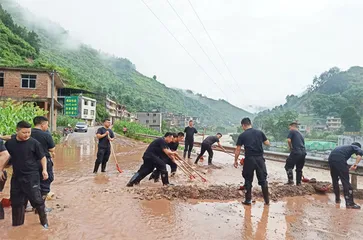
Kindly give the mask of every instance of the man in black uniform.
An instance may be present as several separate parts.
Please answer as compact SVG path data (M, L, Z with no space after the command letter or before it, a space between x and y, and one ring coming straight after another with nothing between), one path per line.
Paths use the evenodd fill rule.
M190 120L189 122L189 126L188 126L184 129L184 133L186 133L185 140L185 145L183 157L185 160L186 156L187 151L188 153L188 159L192 158L191 157L191 153L193 148L194 142L194 134L197 134L198 132L193 126L193 120Z
M103 121L104 126L98 129L96 135L96 136L99 140L98 146L97 159L96 159L93 173L97 173L98 171L99 165L103 164L102 165L101 168L101 172L105 172L106 170L106 166L110 156L111 150L110 140L111 141L113 141L115 137L113 132L110 128L110 120L105 118L104 123Z
M11 180L11 185L10 194L12 209L12 226L24 225L25 207L25 202L27 198L38 212L40 221L43 227L47 228L48 226L47 216L45 210L44 200L41 195L40 187L39 162L41 162L43 180L48 180L47 165L47 161L45 155L42 150L40 143L31 137L31 125L24 121L22 121L17 124L17 134L15 138L12 138L6 142L5 146L10 154L14 173ZM3 168L7 165L8 160L0 164L0 178L3 178Z
M53 162L52 158L54 158L55 154L55 145L52 136L48 131L48 123L49 123L47 118L42 116L38 116L33 119L33 121L34 127L31 132L31 137L38 141L41 145L43 151L47 160L47 167L48 179L46 180L41 180L40 183L41 192L43 199L46 199L47 194L50 192L50 186L54 179L53 166ZM41 167L40 165L40 169L42 170Z
M173 133L173 141L169 143L168 144L169 149L174 152L175 152L178 150L179 142L183 141L184 137L184 133L182 132L177 133L179 134ZM177 170L177 165L174 161L176 160L170 158L170 157L165 154L164 155L163 160L170 166L171 170L171 176L172 178L175 174ZM158 170L154 170L149 179L149 180L154 179L155 183L159 181L160 172Z
M0 165L1 167L3 162L4 164L9 158L9 154L4 145L3 141L0 138ZM1 193L3 189L7 179L7 176L6 171L5 171L1 168L0 170L2 174L0 178L0 193ZM0 202L0 220L4 219L4 212L2 204Z
M353 198L353 189L350 183L349 178L349 170L356 170L357 167L362 158L363 154L360 143L355 142L350 145L339 146L333 150L329 156L328 160L330 168L332 183L336 199L336 203L340 203L340 192L339 185L338 181L341 180L343 187L343 191L346 203L346 208L356 209L360 209L360 206L354 203ZM349 169L347 162L353 154L356 154L356 161L354 165Z
M235 153L235 160L234 165L237 169L238 165L238 158L240 154L242 145L244 146L245 152L245 157L243 169L242 174L245 180L245 201L241 203L246 205L250 205L252 200L252 184L255 170L258 179L258 183L261 187L265 203L267 206L269 203L269 197L267 180L267 171L263 154L264 153L262 144L271 145L263 132L252 128L251 121L249 118L243 118L241 122L244 132L238 137L236 150Z
M169 185L168 174L165 161L162 159L164 154L171 157L177 155L177 153L172 151L168 148L167 144L173 141L173 133L167 132L164 137L155 139L148 147L144 153L143 158L143 163L137 173L132 177L127 185L128 187L132 187L133 185L137 184L144 178L149 174L153 172L155 167L161 174L161 178L163 185Z
M302 174L302 170L304 166L306 154L304 138L300 132L298 130L297 125L299 125L295 122L292 122L289 126L290 131L287 137L288 145L290 150L290 154L286 161L285 169L287 173L288 180L288 184L292 184L294 183L293 178L293 170L296 165L296 185L301 185Z
M205 139L204 140L201 145L201 151L194 163L197 164L199 160L204 154L207 150L209 156L208 157L208 165L212 165L213 154L212 145L217 142L219 147L224 151L226 150L221 146L219 139L223 136L222 135L221 133L217 133L216 136L209 136Z

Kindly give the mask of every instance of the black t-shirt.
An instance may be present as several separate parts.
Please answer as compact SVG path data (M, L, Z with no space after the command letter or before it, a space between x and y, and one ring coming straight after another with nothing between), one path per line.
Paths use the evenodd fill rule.
M102 138L100 139L99 140L98 147L101 148L110 148L110 143L108 139L108 136L111 138L114 138L114 134L112 130L111 129L107 129L104 127L102 127L98 129L96 134L100 134L102 135L106 133L106 131L109 131L109 135Z
M194 134L198 133L198 131L193 127L188 127L190 126L186 127L184 131L186 134L185 139L190 140L194 140Z
M267 140L266 136L265 135L262 131L251 128L244 131L244 132L239 135L236 146L244 146L245 151L245 155L246 157L251 156L260 156L264 153L262 144Z
M11 161L13 168L14 174L15 176L28 175L36 173L39 173L39 168L40 160L45 157L45 153L43 152L41 144L36 140L32 137L26 141L19 141L13 137L5 143L6 148L11 156Z
M219 138L215 136L209 136L201 143L204 144L208 145L210 146L217 142L219 142Z
M164 138L157 138L151 143L150 144L146 150L144 154L144 156L146 156L155 155L160 157L164 157L165 153L164 154L163 150L168 148L168 146Z
M53 139L50 133L48 132L42 131L41 129L33 128L31 132L31 137L35 139L41 144L43 152L44 152L46 157L49 158L50 158L49 148L50 149L55 147L55 145Z
M352 145L342 145L344 146L339 146L334 149L330 154L328 160L329 161L343 161L347 162L351 157L354 154L358 155L363 156L363 152L362 149L356 146Z
M175 151L177 151L179 144L179 142L169 142L171 143L167 144L170 149L170 150Z
M291 139L292 151L293 152L305 152L305 144L304 139L302 135L299 131L295 130L290 130L288 135L287 138L290 139Z
M6 148L2 139L0 139L0 152L6 151Z

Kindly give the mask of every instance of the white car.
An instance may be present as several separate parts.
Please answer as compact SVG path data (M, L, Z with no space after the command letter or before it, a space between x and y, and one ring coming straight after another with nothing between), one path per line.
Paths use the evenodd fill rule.
M77 132L87 132L88 130L88 125L86 123L82 122L78 122L75 127L74 131Z

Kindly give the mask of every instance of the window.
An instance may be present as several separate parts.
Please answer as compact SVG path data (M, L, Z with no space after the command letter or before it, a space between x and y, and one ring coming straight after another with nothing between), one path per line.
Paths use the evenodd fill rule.
M91 106L94 106L95 104L95 102L91 102Z
M156 117L156 114L154 112L153 117Z
M146 123L149 123L149 120L146 120Z
M149 113L147 113L147 116L149 116Z
M26 88L35 89L36 87L36 75L28 75L22 74L21 77L21 86L22 88Z
M88 109L84 109L84 113L83 111L84 115L88 115Z
M86 100L84 100L84 105L88 105L88 101Z
M156 123L156 120L153 120L153 123Z
M0 73L0 87L4 87L4 73Z
M91 110L91 116L94 116L95 113L94 110Z

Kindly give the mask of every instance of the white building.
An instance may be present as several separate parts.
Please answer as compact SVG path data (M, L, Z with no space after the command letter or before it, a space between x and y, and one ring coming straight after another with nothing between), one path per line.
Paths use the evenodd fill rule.
M336 130L340 129L342 125L341 122L341 118L331 117L327 117L326 124L329 130Z
M80 95L79 98L79 108L80 118L86 122L89 126L93 126L95 125L96 113L96 102L98 102L94 99Z

